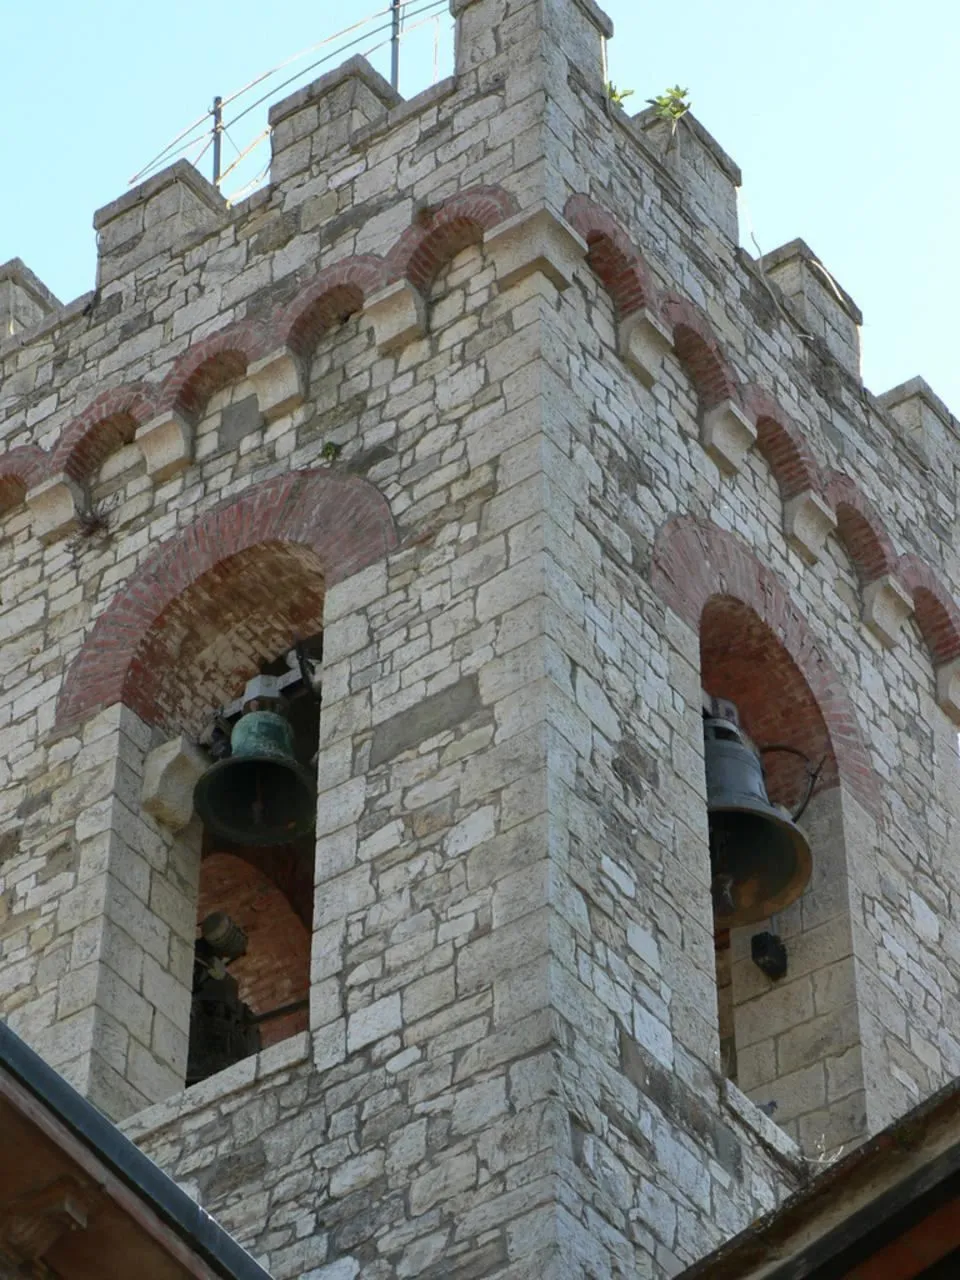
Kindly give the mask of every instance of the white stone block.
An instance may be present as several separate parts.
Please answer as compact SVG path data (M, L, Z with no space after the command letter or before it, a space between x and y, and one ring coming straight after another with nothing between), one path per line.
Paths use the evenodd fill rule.
M140 427L136 432L135 439L144 456L148 475L158 484L183 470L190 464L193 454L193 432L191 426L177 413L173 411L153 419Z
M267 422L272 421L291 412L304 401L304 386L300 363L294 354L285 346L254 362L248 367L247 376L255 388L261 414Z
M954 723L960 725L960 658L955 658L950 661L939 666L936 671L936 698L938 706L947 714Z
M913 599L903 586L889 573L867 584L863 591L863 620L885 647L892 647L896 644L902 624L913 613Z
M739 470L747 452L755 442L757 434L755 426L736 403L727 399L707 410L703 417L701 440L705 448L723 472L732 474Z
M806 490L791 498L784 504L784 530L791 543L808 563L815 563L822 555L826 539L836 529L837 523L835 514L826 502L813 490Z
M401 998L397 993L385 997L357 1011L350 1016L348 1024L347 1041L348 1052L352 1053L380 1039L402 1027Z
M656 381L660 372L664 356L673 346L672 334L666 324L649 309L644 308L630 314L620 321L618 332L618 350L621 357L642 384L649 389Z
M184 736L180 735L156 748L147 755L144 770L142 801L144 809L159 822L176 831L188 825L193 815L193 794L196 783L209 766L209 762L199 748Z
M31 514L33 531L36 537L44 542L54 541L77 528L77 517L83 505L83 492L80 486L64 473L43 481L28 492L26 501Z
M501 289L506 289L535 273L543 273L561 292L572 283L573 273L588 251L587 243L565 220L544 206L520 213L490 229L484 234L484 247L494 262Z
M83 506L83 489L67 475L58 475L42 481L27 493L27 505L33 521L33 534L44 543L51 543L76 529L79 512Z
M365 306L365 315L373 325L378 349L383 353L396 350L425 335L427 331L427 310L425 300L420 292L407 280L400 280L373 295Z

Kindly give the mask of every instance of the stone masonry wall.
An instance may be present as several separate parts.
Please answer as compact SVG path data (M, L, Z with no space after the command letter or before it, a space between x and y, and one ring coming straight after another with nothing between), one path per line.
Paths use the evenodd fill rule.
M858 1142L959 1071L960 934L954 926L960 619L956 606L956 425L922 383L874 400L857 379L855 307L826 290L802 241L758 266L736 246L735 166L695 120L671 149L657 120L628 118L603 95L601 45L611 28L592 0L457 0L457 74L407 104L358 59L274 108L271 186L232 210L186 165L177 165L98 213L98 290L65 308L30 284L43 319L0 343L0 1012L283 1279L288 1278L671 1276L790 1193L825 1145ZM262 663L322 628L324 637L309 1027L184 1093L191 949L197 915L201 836L196 818L171 827L142 808L145 763L157 745L200 729ZM720 607L746 619L797 688L798 731L831 755L806 823L816 868L809 893L771 924L790 948L789 979L776 988L750 966L748 929L732 937L731 995L742 1081L756 1101L780 1104L781 1129L721 1073L702 737L701 619ZM759 717L761 676L743 695ZM705 669L726 669L705 640Z

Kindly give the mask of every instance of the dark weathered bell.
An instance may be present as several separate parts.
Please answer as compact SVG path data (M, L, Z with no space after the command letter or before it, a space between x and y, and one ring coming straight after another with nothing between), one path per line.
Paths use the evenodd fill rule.
M811 865L809 842L787 813L772 804L767 797L760 758L747 744L739 727L732 720L704 717L706 775L714 913L716 928L738 927L761 920L793 903L802 893L810 877Z
M237 981L224 968L217 977L209 973L195 991L191 1008L187 1074L186 1081L188 1086L210 1076L259 1051L261 1046L260 1031L248 1006L240 999Z
M194 808L211 833L234 844L264 846L285 844L309 833L315 823L315 784L310 772L295 759L292 726L282 714L265 710L255 710L241 716L231 732L231 756L212 765L199 780L194 791Z

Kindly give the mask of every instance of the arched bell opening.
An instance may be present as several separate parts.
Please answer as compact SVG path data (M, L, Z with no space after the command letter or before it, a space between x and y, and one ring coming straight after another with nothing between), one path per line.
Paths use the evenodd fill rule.
M854 1043L835 1015L852 995L853 969L850 954L839 771L825 716L798 666L772 629L749 606L729 596L709 599L701 618L701 681L705 694L705 767L707 775L721 1070L786 1130L802 1140L805 1123L826 1113L832 1069ZM718 852L730 829L735 834L730 868L718 868ZM722 869L739 882L726 888L736 901L736 911L724 893ZM747 809L749 824L739 825Z
M316 636L273 661L265 663L239 700L219 709L207 737L212 762L193 793L196 810L204 826L200 874L187 1084L195 1083L309 1026L310 945L313 918L315 795L314 779L320 712L317 677L323 637Z
M310 548L294 543L266 542L228 556L190 582L157 617L136 648L125 678L124 698L169 739L183 735L207 754L207 767L193 792L195 820L179 834L183 856L201 886L192 904L195 935L189 1007L187 1084L192 1084L306 1027L313 884L316 760L319 736L319 685L325 591L319 558Z

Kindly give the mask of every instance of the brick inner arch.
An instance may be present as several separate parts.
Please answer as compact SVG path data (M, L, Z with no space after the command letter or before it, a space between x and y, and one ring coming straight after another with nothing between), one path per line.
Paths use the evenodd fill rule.
M252 862L228 852L215 851L202 859L198 905L198 923L212 911L224 911L248 933L248 953L230 965L230 973L238 980L241 998L259 1015L306 998L309 993L310 955L310 922L305 922L275 880ZM261 1023L261 1044L265 1048L307 1028L310 1019L307 1009Z
M701 683L710 694L732 700L738 707L742 726L757 746L788 745L802 751L813 765L823 764L816 790L825 790L838 784L837 762L823 715L799 668L772 631L750 607L735 599L721 596L709 600L701 617ZM793 754L776 752L763 755L769 797L792 810L802 801L807 788L805 763Z
M203 701L218 700L225 673L235 682L296 637L316 631L323 589L380 560L398 544L389 504L374 486L362 479L321 470L290 473L263 483L212 509L155 551L134 574L95 625L66 675L57 708L57 727L75 724L106 707L122 701L150 724L183 729L195 724L191 710L201 689Z
M769 631L796 669L822 719L832 751L837 777L871 814L878 815L881 807L878 783L863 742L852 700L822 645L794 605L781 581L739 538L706 521L680 515L666 522L659 532L652 557L651 584L664 603L697 634L709 603L718 597L745 605ZM744 615L732 616L721 630L732 636L741 632L749 644L760 645L767 654L760 631L750 635ZM771 731L785 732L784 724L763 724L748 698L747 719L754 719L758 737ZM789 670L771 652L770 659L781 663L774 678L788 680L787 688L800 692ZM709 661L720 664L721 642L717 641L717 657L708 651ZM816 742L816 734L811 730L810 741Z
M324 593L323 569L315 553L306 548L279 544L261 544L221 561L173 601L144 636L130 660L121 700L147 722L157 724L171 734L182 731L198 736L213 710L241 694L246 680L278 654L322 630Z

